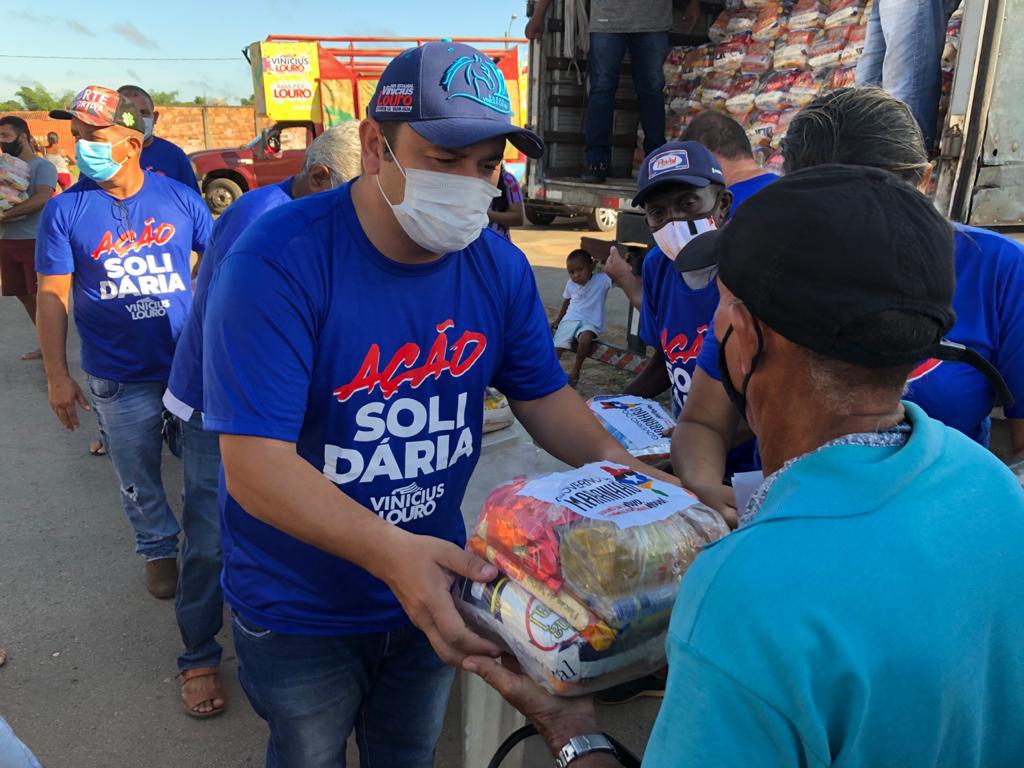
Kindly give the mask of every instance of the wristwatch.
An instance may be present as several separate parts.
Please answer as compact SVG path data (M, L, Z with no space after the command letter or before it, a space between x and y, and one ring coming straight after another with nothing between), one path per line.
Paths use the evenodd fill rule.
M567 744L563 746L556 758L556 768L565 768L578 758L593 752L606 752L616 755L615 748L604 734L590 734L572 737Z

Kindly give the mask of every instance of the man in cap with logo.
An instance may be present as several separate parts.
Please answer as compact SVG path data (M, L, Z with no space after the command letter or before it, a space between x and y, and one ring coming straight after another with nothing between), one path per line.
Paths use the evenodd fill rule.
M507 395L518 418L540 445L574 466L603 459L641 468L598 424L559 368L529 263L515 246L486 227L506 139L534 158L544 149L536 134L511 125L511 108L502 75L486 55L467 45L436 41L401 53L383 72L361 128L363 175L339 190L286 204L262 217L237 241L213 278L204 329L205 428L220 431L226 493L222 494L224 593L231 606L241 680L255 711L270 724L267 764L284 768L344 766L346 739L355 727L363 765L431 766L454 672L451 667L470 653L497 654L498 648L467 630L450 593L454 575L487 582L497 570L464 550L465 532L460 505L481 447L484 392L492 383Z
M908 376L922 358L956 360L979 367L1007 404L1013 400L995 369L973 350L942 340L954 323L953 230L923 194L884 170L846 166L823 166L790 174L748 199L723 231L709 234L688 246L719 262L721 299L714 321L721 334L720 363L723 385L760 440L766 479L750 500L737 531L704 549L683 577L668 635L669 684L643 759L650 768L833 766L1018 766L1024 743L1024 666L1019 662L1024 613L1018 586L1024 582L1024 494L1011 472L979 444L900 399ZM528 679L482 657L465 661L534 721L563 765L609 768L621 764L599 732L590 702L552 698Z
M648 155L641 169L633 205L643 207L647 223L657 244L646 256L643 264L640 337L655 350L646 368L627 387L624 393L645 397L655 397L671 387L674 414L678 415L685 401L699 350L718 301L718 290L715 282L716 266L701 260L686 250L687 244L699 234L716 228L726 220L732 204L732 193L726 188L724 175L711 152L697 142L671 141Z
M149 93L138 85L124 85L117 89L119 93L136 107L142 116L144 127L144 141L140 164L144 170L160 174L176 180L200 193L200 191L192 164L185 152L175 144L154 134L154 130L160 116Z
M326 130L308 147L301 172L277 184L254 189L232 204L216 221L198 274L192 307L176 349L163 404L174 416L173 427L180 444L183 474L182 525L184 535L179 585L176 600L176 615L185 650L178 658L182 705L187 715L201 719L223 713L227 699L220 678L221 648L215 637L222 628L223 602L220 583L221 563L221 541L218 495L220 456L217 433L203 431L203 324L210 280L238 237L263 214L296 199L337 187L358 175L360 167L359 122L350 121Z
M69 431L79 427L77 407L94 410L120 486L122 506L135 531L136 551L146 560L146 588L158 599L175 595L178 524L167 502L160 474L161 455L162 397L175 347L191 303L190 254L204 251L212 218L197 193L174 180L143 171L138 163L144 141L144 122L136 106L113 90L90 85L75 97L69 109L50 112L52 119L71 119L81 180L45 206L37 237L35 267L40 276L38 326L51 408ZM81 340L81 365L88 377L88 399L69 371L66 354L68 301L73 290L76 323Z

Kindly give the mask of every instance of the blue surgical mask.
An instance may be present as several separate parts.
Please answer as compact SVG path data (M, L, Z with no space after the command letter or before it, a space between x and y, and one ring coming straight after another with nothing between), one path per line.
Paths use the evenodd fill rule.
M75 146L76 162L82 172L90 179L96 182L107 181L117 174L123 164L115 162L112 158L112 147L124 142L128 137L114 143L83 140L78 140Z
M144 132L144 141L148 141L153 136L155 119L151 116L143 116Z

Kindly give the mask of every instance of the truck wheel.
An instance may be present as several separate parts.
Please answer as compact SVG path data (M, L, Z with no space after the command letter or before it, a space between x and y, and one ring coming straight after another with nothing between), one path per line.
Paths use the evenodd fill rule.
M588 226L592 229L604 232L608 232L613 231L616 227L618 216L618 211L608 208L593 208L587 216Z
M205 185L204 196L207 204L213 214L220 214L232 203L242 195L243 191L237 183L227 178L216 178Z
M525 206L525 217L533 224L539 226L548 226L554 222L556 215L542 211L536 208Z

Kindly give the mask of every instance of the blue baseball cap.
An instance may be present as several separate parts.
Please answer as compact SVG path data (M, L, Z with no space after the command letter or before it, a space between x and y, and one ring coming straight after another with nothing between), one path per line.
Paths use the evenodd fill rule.
M534 132L512 125L513 109L502 73L488 56L470 45L441 41L432 42L404 51L391 61L382 74L368 109L368 116L378 122L406 122L424 138L434 144L451 149L467 146L504 135L510 143L530 157L540 157L544 148L543 141Z
M645 159L637 179L637 193L632 202L634 207L643 206L648 196L660 186L667 184L684 184L701 188L714 184L725 185L725 178L719 163L706 147L695 141L671 141L652 151Z

